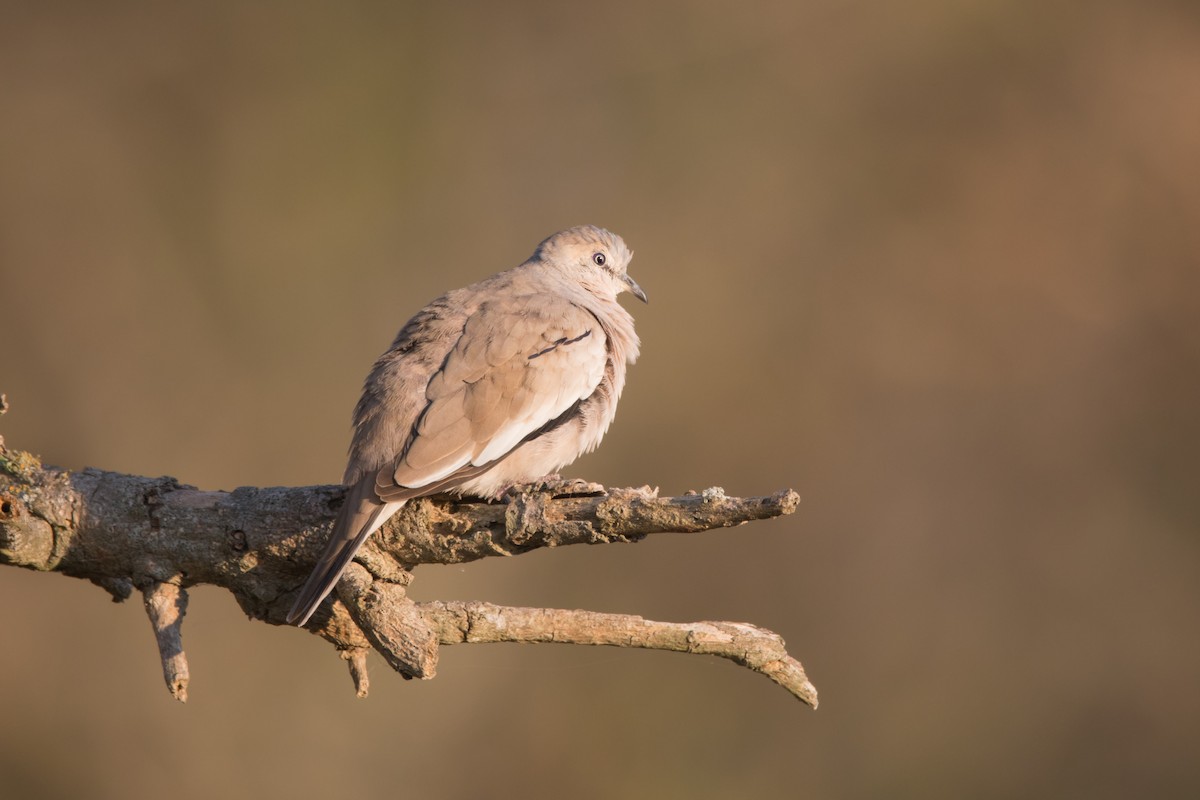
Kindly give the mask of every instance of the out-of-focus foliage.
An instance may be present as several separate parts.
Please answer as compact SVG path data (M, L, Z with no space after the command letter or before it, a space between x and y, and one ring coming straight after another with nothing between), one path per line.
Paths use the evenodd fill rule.
M350 411L368 366L410 314L435 295L521 261L546 233L584 221L614 228L637 250L632 271L652 300L634 309L645 344L608 441L569 472L615 485L652 484L672 493L717 484L742 495L795 487L806 500L793 518L695 537L660 537L634 547L582 548L418 573L414 595L641 613L652 618L752 620L781 632L823 693L813 714L768 682L719 661L665 654L544 647L450 648L434 682L404 683L376 659L371 699L356 701L343 665L312 636L247 622L226 594L198 589L184 630L194 675L189 706L169 700L143 613L77 581L0 569L0 773L5 797L293 796L548 797L1168 797L1200 792L1200 636L1200 13L1192 3L894 2L418 4L77 3L6 6L0 29L0 387L13 404L0 432L53 463L175 476L207 488L337 481L342 468Z

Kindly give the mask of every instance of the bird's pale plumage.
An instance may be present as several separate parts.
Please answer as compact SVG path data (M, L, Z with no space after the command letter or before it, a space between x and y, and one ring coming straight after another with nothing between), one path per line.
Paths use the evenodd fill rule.
M616 301L622 290L646 297L625 271L632 254L618 236L600 228L585 226L564 230L544 240L525 264L438 298L415 315L374 365L354 414L355 429L345 476L347 495L326 548L288 615L288 621L303 625L331 590L365 539L412 498L443 492L492 496L509 486L549 475L597 446L611 423L624 383L626 365L637 360L639 344L631 316Z

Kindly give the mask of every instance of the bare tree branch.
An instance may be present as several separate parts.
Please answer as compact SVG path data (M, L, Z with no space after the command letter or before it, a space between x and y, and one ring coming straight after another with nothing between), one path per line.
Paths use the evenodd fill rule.
M480 602L436 602L418 604L425 616L435 625L442 644L497 642L545 642L642 648L715 655L725 658L764 674L810 706L817 706L817 690L808 680L801 665L786 653L782 638L767 630L745 623L719 622L674 623L650 621L638 616L574 610L502 607Z
M632 616L551 609L504 608L484 603L413 603L405 593L416 565L460 563L492 556L511 556L543 547L637 541L652 533L701 531L794 513L800 499L790 489L768 497L732 498L717 488L664 499L650 488L609 490L579 480L528 486L493 504L438 496L411 502L368 542L339 584L335 600L324 603L306 627L336 646L347 662L359 696L367 694L366 652L374 648L404 677L432 678L436 673L439 645L488 641L553 642L650 648L719 655L766 675L815 708L817 693L778 635L744 623L714 622L680 623L655 622ZM92 580L119 601L140 590L155 633L168 688L177 699L186 701L189 675L180 635L189 586L203 583L226 587L249 616L280 625L323 544L344 494L337 486L239 488L232 491L201 491L168 477L148 478L90 469L74 472L43 466L29 453L5 449L0 439L0 563Z

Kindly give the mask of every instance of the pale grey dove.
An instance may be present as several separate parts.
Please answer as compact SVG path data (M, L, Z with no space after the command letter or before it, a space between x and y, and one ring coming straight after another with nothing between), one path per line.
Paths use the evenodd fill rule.
M549 475L597 446L612 421L624 385L626 365L635 362L640 348L631 315L616 302L620 292L629 291L645 302L646 295L626 271L632 254L619 236L591 225L564 230L544 240L524 264L440 297L418 312L400 331L392 345L374 364L354 413L354 433L344 480L348 489L331 538L288 615L288 622L303 625L332 589L364 540L412 498L444 492L493 497L508 487Z

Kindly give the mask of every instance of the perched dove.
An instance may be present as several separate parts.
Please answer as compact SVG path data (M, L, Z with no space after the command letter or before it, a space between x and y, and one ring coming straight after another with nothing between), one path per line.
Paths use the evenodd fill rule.
M288 622L304 625L341 576L363 542L410 499L442 492L494 497L508 487L551 474L597 446L612 421L624 385L626 365L635 362L640 348L632 317L616 300L624 290L646 302L646 294L626 272L632 254L619 236L591 225L562 230L543 241L526 263L434 300L402 327L393 344L374 364L354 413L354 433L344 480L348 490L329 542L288 615Z

